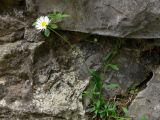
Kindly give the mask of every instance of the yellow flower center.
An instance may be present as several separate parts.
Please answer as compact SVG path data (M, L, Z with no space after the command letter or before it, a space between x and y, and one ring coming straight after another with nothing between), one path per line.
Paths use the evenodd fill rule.
M41 26L44 27L48 24L46 23L45 21L41 23Z

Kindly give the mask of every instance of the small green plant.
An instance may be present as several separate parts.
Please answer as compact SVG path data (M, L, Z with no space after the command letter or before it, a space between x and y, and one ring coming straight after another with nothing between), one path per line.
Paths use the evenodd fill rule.
M128 90L130 94L134 94L138 93L139 89L140 88L136 87L136 85L133 85L133 86L128 89Z
M107 68L105 69L109 69L110 68L117 71L119 70L118 65L112 64L108 64L104 66Z
M88 112L93 114L93 118L98 118L110 120L112 119L121 120L130 120L127 115L128 113L127 114L127 109L125 108L123 108L123 110L126 115L125 117L119 117L117 110L117 107L115 102L111 101L106 101L104 97L102 92L104 87L106 87L111 90L116 88L120 86L116 84L111 84L104 86L104 85L99 73L95 71L91 70L93 71L89 71L91 72L92 80L91 85L93 89L91 89L85 92L85 95L89 97L90 98L92 103L90 107L87 111Z
M84 95L89 98L90 98L91 103L86 111L93 116L92 119L99 120L131 120L131 118L129 117L127 108L123 107L122 109L121 107L121 111L123 111L123 116L119 114L118 110L119 110L117 105L116 102L116 101L110 99L106 99L103 94L105 88L106 89L113 90L120 87L119 85L114 83L107 84L106 85L101 77L101 73L94 70L89 70L89 72L92 78L90 82L89 88L84 92ZM104 72L107 70L119 70L119 67L115 64L111 64L111 60L117 55L119 47L117 49L117 47L113 49L105 56L104 61L104 67L105 71Z
M144 116L146 115L141 115L143 116L139 119L142 120L149 120L148 117Z
M36 22L34 22L32 26L33 26L38 30L43 33L45 37L49 37L51 33L51 31L53 32L63 40L69 44L71 47L71 44L67 41L69 40L67 40L63 37L57 32L55 30L58 28L57 23L63 20L64 18L69 17L69 15L62 13L58 12L54 12L49 14L46 16L42 16L37 19Z
M61 21L63 18L68 17L69 17L69 15L57 12L53 12L55 13L51 13L46 16L42 16L37 19L36 22L33 23L33 26L38 30L42 31L46 37L49 37L52 30L54 33L56 28L57 29L58 28L57 23Z
M92 103L90 107L87 111L88 112L94 114L93 117L94 118L100 118L102 119L116 116L116 104L113 103L108 101L109 102L106 102L104 97L102 93L103 91L104 86L101 78L99 73L93 70L90 70L90 73L92 77L92 82L90 83L91 87L92 88L85 92L84 93L85 95L90 98Z
M118 84L111 83L106 85L105 84L105 88L112 90L120 87Z
M103 80L101 78L100 74L94 70L90 70L90 75L91 73L92 79L90 84L90 88L86 91L84 93L85 96L89 97L91 101L91 105L90 106L87 110L87 112L93 114L93 115L92 119L96 119L99 118L103 120L129 120L131 119L127 116L128 112L127 114L127 109L125 108L123 108L123 110L126 116L124 117L119 117L118 111L117 110L117 106L115 102L113 101L108 100L107 102L103 95L103 89L106 87L111 90L119 87L119 85L117 84L112 84L104 85Z

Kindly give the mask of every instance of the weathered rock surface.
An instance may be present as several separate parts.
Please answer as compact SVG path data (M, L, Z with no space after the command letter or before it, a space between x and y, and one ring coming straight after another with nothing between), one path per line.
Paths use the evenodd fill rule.
M1 20L0 25L0 44L6 43L9 42L14 42L23 38L23 33L24 35L23 31L25 27L25 23L15 18L7 16L0 16L0 22Z
M36 4L38 8L39 15L46 14L49 12L58 11L68 13L71 17L65 20L64 24L61 24L61 28L65 30L76 31L84 32L89 33L93 33L101 35L105 35L121 37L140 38L160 38L160 5L160 1L158 0L97 0L73 0L75 1L69 0L65 0L61 1L57 0L36 0Z
M113 90L109 90L109 92L106 92L112 96L119 94L123 94L127 92L129 88L138 86L139 85L144 81L145 81L151 71L151 70L147 68L144 64L141 63L139 57L138 57L139 52L138 51L122 49L118 54L112 61L112 64L114 64L118 65L119 69L118 71L108 71L106 72L105 81L107 83L115 83L120 85L120 89L119 87L115 92ZM137 55L137 59L136 57Z
M66 48L67 45L61 44L57 38L45 39L34 29L30 27L32 18L24 18L23 13L24 7L21 13L13 11L15 15L0 15L0 96L0 118L6 120L11 119L48 120L84 120L88 118L85 115L85 107L82 103L82 93L86 88L89 82L90 75L88 73L88 68L100 71L104 64L105 64L103 60L115 43L113 39L103 38L103 41L93 43L85 42L75 43L75 48L73 49ZM26 5L26 12L35 13L36 5L38 9L38 14L44 14L55 11L62 11L72 15L63 23L61 23L61 28L66 30L77 31L122 37L159 38L159 24L157 24L159 20L159 7L160 5L158 0L150 1L117 1L102 0L94 2L90 0L73 1L43 0L26 0L26 4L21 0L17 0L14 2L11 0L2 0L0 6L5 5L3 9L9 9L13 7L17 8L22 5ZM136 50L134 48L135 43L129 42L125 42L125 44L118 55L113 59L112 64L119 64L119 71L106 71L103 77L104 77L106 83L117 83L121 86L115 91L105 91L107 96L111 95L120 94L126 91L129 87L139 85L147 78L150 71L145 65L150 63L151 67L154 60L155 65L159 64L159 54L155 53L150 55L150 49L156 44L158 47L160 42L155 40L153 44L149 44L149 50L146 51ZM159 119L159 108L154 106L159 103L157 97L159 87L157 81L158 77L156 77L148 84L148 88L143 91L134 101L130 108L130 112L135 119L139 119L140 115L149 113L151 120ZM154 102L148 103L141 100L141 94L147 102L153 100ZM140 110L140 112L134 115L134 110L136 111ZM102 36L95 39L97 40L101 40ZM90 41L86 37L84 41ZM141 106L141 102L147 106ZM154 92L153 97L149 96ZM155 76L159 76L157 71ZM137 105L138 103L138 107L133 107Z
M148 82L147 87L147 88L140 92L130 106L129 111L132 118L133 116L133 120L141 120L139 119L143 116L145 116L150 120L159 120L160 118L160 91L159 93L160 89L160 68L158 68L155 72L155 73L152 79Z
M3 22L0 26L2 32L0 34L2 36L0 39L1 43L0 48L0 104L0 118L7 119L43 119L47 119L60 120L64 119L71 120L81 120L85 119L84 113L84 109L82 103L82 93L88 84L88 78L82 80L78 78L78 73L75 69L78 61L83 61L83 57L76 49L71 51L61 48L55 49L52 42L44 41L44 38L36 33L36 31L26 28L26 25L21 21L15 18L3 16L1 21ZM12 36L12 34L16 34L16 36Z
M95 43L91 43L87 42L76 43L75 48L70 50L61 44L57 44L59 40L53 39L45 39L33 29L28 27L24 22L16 18L3 16L2 18L3 24L1 23L1 27L0 52L0 107L1 111L0 113L0 117L4 119L23 119L42 119L64 120L62 119L71 120L84 120L86 119L84 107L82 103L82 93L88 84L90 76L88 73L88 68L93 69L99 70L104 64L103 59L115 43L109 42L111 40L104 40L100 42ZM139 84L146 78L145 72L147 72L146 68L137 61L138 58L134 57L136 53L135 51L128 51L124 49L117 57L119 59L114 59L112 63L120 65L120 71L124 72L107 72L105 77L108 78L108 74L111 73L112 77L106 82L114 82L119 83L121 87L121 91L126 91L128 87L134 84ZM8 29L4 29L8 26ZM15 35L12 36L13 32Z

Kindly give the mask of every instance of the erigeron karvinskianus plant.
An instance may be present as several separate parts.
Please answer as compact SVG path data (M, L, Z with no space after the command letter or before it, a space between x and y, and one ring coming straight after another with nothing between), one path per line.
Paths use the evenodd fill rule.
M48 17L49 16L41 16L40 19L39 17L35 23L35 27L37 30L44 31L45 31L49 28L47 28L49 24L51 21ZM48 37L49 34L44 34Z
M49 37L51 33L52 32L53 32L63 40L69 44L70 46L70 43L57 32L54 30L58 28L57 23L61 21L62 21L63 18L68 17L69 17L69 15L57 12L53 12L55 13L51 13L46 16L42 16L37 19L36 22L33 23L33 26L38 30L43 33L45 37Z

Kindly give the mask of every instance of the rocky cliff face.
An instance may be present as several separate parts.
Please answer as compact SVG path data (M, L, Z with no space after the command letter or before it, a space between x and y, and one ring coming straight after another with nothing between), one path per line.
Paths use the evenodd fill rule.
M103 59L105 56L114 45L116 40L113 38L94 36L98 41L97 43L85 42L94 38L79 36L80 33L76 34L76 38L72 33L66 35L73 42L75 47L72 49L67 45L60 41L57 37L53 37L46 39L31 26L35 16L45 14L49 12L58 11L66 12L72 16L63 23L60 23L61 29L91 33L116 36L122 37L159 38L158 10L160 5L158 1L119 1L99 0L101 1L82 0L78 1L40 0L35 1L29 0L24 1L18 0L2 0L0 6L0 78L0 118L6 120L10 119L43 120L87 120L85 113L85 105L83 104L82 93L86 88L89 82L90 77L87 70L91 68L98 70L103 66ZM155 45L159 47L159 40L147 40L143 42L149 46L144 49L139 49L137 40L132 41L131 40L124 40L122 50L113 62L120 65L120 71L118 72L106 73L106 82L116 82L120 84L121 89L119 93L124 93L131 85L139 85L146 79L153 68L153 65L159 65L159 52L153 52L150 57L149 50L153 49ZM140 109L135 109L136 99L131 106L131 114L136 120L139 118L134 116L134 110L138 111ZM80 42L76 42L78 36L82 41ZM158 99L160 97L155 94L154 99ZM151 118L159 118L155 116ZM147 108L143 108L147 110L150 110ZM156 79L160 79L157 76Z

